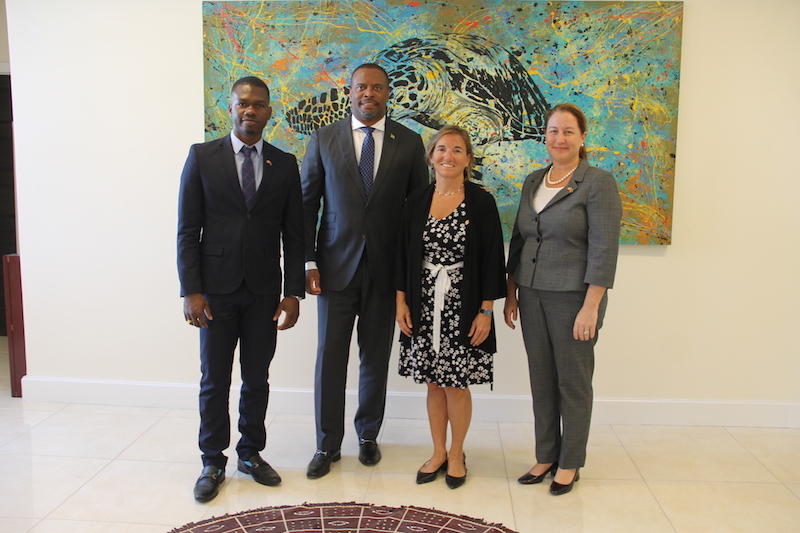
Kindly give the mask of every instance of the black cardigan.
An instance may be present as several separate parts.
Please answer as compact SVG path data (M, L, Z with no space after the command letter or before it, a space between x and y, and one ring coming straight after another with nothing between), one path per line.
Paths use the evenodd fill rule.
M465 202L467 217L464 280L463 308L458 341L469 347L468 333L483 300L496 300L506 296L504 245L500 220L495 201L491 194L473 182L465 182ZM404 210L402 228L395 275L395 289L405 292L414 327L420 323L423 270L423 245L422 236L429 212L435 185L431 185L408 196ZM479 347L491 354L496 352L494 316L489 337ZM411 339L400 332L401 342L408 348Z

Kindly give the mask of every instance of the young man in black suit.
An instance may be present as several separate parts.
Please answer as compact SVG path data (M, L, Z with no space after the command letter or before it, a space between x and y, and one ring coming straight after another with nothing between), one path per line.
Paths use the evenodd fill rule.
M364 64L354 70L351 79L352 116L320 129L312 134L303 162L302 178L306 239L306 291L318 297L318 347L315 378L315 401L317 450L308 467L307 477L318 478L328 474L332 462L338 461L344 433L345 386L350 342L356 316L360 360L359 403L355 418L355 426L360 445L359 460L368 467L376 464L382 457L376 440L383 420L389 359L395 325L395 293L392 281L403 204L409 193L427 184L429 179L420 135L385 117L390 90L388 74L377 64ZM317 222L322 202L322 212L318 233Z
M262 133L272 113L268 86L259 78L248 77L237 80L232 89L229 108L233 123L231 134L209 142L192 146L182 174L179 194L178 265L186 322L200 330L200 354L202 374L199 399L201 420L199 441L204 469L194 488L195 500L208 502L216 496L225 477L226 457L223 452L231 444L228 405L234 350L239 343L242 382L238 428L241 436L236 447L239 470L252 475L257 482L274 487L282 479L259 454L266 444L265 417L269 392L268 368L275 351L277 331L291 328L299 316L299 301L304 292L304 239L301 189L296 158L263 141ZM283 273L281 269L281 243L283 247Z

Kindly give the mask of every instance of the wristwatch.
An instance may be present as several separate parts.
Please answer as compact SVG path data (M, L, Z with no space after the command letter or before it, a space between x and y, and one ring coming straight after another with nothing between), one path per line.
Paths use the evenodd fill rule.
M493 313L492 309L481 309L483 308L479 309L479 313L489 317L492 317Z

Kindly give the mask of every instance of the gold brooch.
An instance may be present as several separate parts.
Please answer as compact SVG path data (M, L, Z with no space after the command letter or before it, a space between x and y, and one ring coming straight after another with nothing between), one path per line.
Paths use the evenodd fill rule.
M574 189L572 187L568 187L568 189L567 187L568 193L572 193Z

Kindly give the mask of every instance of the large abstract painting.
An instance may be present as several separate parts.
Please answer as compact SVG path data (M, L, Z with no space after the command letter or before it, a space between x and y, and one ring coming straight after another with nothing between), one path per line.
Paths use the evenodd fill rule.
M205 124L207 140L229 132L228 97L232 82L247 74L262 78L270 85L274 114L264 134L267 141L302 158L309 135L317 128L349 115L348 79L352 69L363 62L377 62L390 74L392 91L388 115L426 137L450 122L466 128L472 135L478 161L476 176L496 198L507 238L516 214L522 182L529 173L550 163L543 142L543 115L550 106L566 101L579 105L590 119L587 143L591 163L613 173L618 182L624 209L621 244L670 244L671 238L683 4L679 2L557 2L482 0L449 2L417 0L380 0L306 1L291 0L267 2L204 2Z

